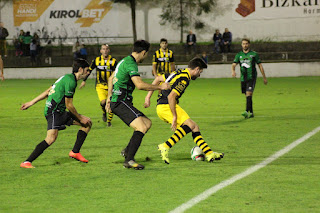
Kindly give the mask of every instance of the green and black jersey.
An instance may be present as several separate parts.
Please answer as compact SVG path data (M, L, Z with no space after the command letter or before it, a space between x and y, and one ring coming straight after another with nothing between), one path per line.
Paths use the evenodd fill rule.
M184 93L190 82L191 78L191 76L188 69L180 70L180 69L170 74L164 74L162 75L165 81L165 82L170 83L171 88L167 90L162 90L158 97L157 104L168 104L168 97L172 90L173 91L178 94L177 98L176 96L177 104L179 103L179 99Z
M132 80L130 79L134 76L141 76L138 72L138 67L135 58L131 55L130 55L121 60L118 64L116 68L113 80L113 89L111 98L111 102L126 101L131 101L131 103L133 99L132 94L135 88L135 86Z
M65 112L66 108L65 101L65 97L69 98L73 98L77 85L76 75L72 74L66 74L58 79L53 85L49 92L44 111L45 116L54 112L61 113Z
M153 56L153 64L156 64L156 71L158 75L160 75L168 73L170 74L173 70L171 70L171 63L175 62L174 61L174 56L172 51L167 49L166 49L165 53L160 47L159 51L158 49Z
M108 55L107 59L104 59L103 55L96 57L92 62L89 68L90 74L83 80L85 81L89 76L94 69L96 69L96 84L101 84L106 85L108 84L108 80L109 78L115 70L117 63L116 59L114 58L110 55Z
M240 80L243 81L251 80L256 78L257 76L256 64L262 63L257 52L251 51L247 52L249 53L245 53L242 51L235 56L234 63L240 64L240 69L241 75Z

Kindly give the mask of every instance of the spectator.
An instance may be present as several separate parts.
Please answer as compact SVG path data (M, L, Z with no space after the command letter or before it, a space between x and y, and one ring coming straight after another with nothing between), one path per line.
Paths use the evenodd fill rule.
M34 39L32 39L32 42L30 44L30 49L31 63L33 67L36 63L37 51L37 41Z
M0 47L1 55L4 55L4 57L7 57L7 51L6 42L6 38L7 38L9 34L7 29L3 27L5 26L4 25L3 22L0 22Z
M186 53L190 53L190 48L192 48L195 55L196 51L196 36L190 29L188 36L187 34L186 45Z
M73 57L75 61L77 59L80 58L80 47L81 49L80 44L78 41L73 45L72 51L73 53Z
M41 51L42 48L41 47L40 39L37 33L34 33L33 38L36 42L37 50L37 55L39 55Z
M19 37L18 39L15 35L13 38L13 42L15 49L15 55L18 56L22 56L23 53L21 49L21 44L19 40Z
M202 53L202 54L200 58L207 64L208 64L208 57L205 51L203 52Z
M87 60L87 56L88 54L86 48L84 44L80 45L81 48L80 49L80 58Z
M52 57L52 44L51 40L48 40L47 44L45 48L44 53L46 57Z
M23 37L23 48L22 48L24 56L29 56L30 54L30 45L32 40L32 36L31 36L29 31L27 31L25 35Z
M20 44L20 49L22 53L21 56L24 54L23 51L24 50L23 47L23 39L25 34L23 30L20 30L20 33L18 37L18 40Z
M224 32L222 37L223 41L223 48L222 52L229 52L232 50L230 50L232 39L232 34L233 33L229 32L228 28L225 28L225 32ZM225 51L225 49L227 46L227 51Z
M222 36L219 30L217 28L214 35L213 34L214 49L214 53L219 53L221 52L222 40Z

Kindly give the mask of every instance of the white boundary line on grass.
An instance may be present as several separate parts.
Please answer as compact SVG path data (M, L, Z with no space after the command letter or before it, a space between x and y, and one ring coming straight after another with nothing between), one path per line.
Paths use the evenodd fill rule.
M308 139L320 131L320 126L313 130L290 144L277 152L263 161L249 168L243 172L236 175L212 187L183 204L174 209L175 210L170 211L170 213L179 213L183 212L204 200L221 189L230 185L241 179L246 177L264 167L290 151L294 148Z

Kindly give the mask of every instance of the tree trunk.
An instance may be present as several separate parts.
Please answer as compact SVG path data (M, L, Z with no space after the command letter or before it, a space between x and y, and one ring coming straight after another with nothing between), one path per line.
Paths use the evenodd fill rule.
M143 11L144 15L144 19L145 33L145 40L149 41L149 37L148 22L148 16L149 10L148 8L144 8Z
M183 4L182 0L180 0L180 43L183 43L183 11L182 2Z
M131 11L132 21L133 34L133 38L134 42L137 40L136 25L136 11L135 13L136 9L135 10L136 6L136 0L130 0Z

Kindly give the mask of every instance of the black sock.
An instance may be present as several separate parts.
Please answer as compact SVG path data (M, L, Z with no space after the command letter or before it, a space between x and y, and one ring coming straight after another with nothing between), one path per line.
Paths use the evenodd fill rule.
M253 113L252 102L252 96L247 96L246 99L246 111L249 112Z
M33 161L43 153L49 146L45 140L44 140L40 143L39 143L31 154L26 161L32 162Z
M106 114L106 108L105 110L106 103L102 104L100 103L101 108L103 112L103 114Z
M87 133L81 130L79 130L77 135L77 139L74 146L72 150L75 153L79 153L80 150L87 136Z
M134 160L134 157L137 151L140 146L142 140L145 134L139 131L134 131L134 132L126 149L128 154L125 160L127 162L131 160Z

